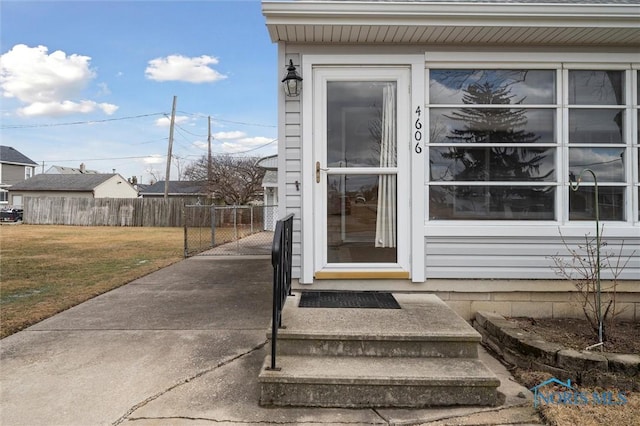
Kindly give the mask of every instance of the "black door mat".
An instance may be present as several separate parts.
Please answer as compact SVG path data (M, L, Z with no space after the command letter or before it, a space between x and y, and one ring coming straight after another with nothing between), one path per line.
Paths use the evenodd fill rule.
M402 309L391 293L385 292L346 292L324 291L305 291L301 293L299 307L308 308L362 308L385 309Z

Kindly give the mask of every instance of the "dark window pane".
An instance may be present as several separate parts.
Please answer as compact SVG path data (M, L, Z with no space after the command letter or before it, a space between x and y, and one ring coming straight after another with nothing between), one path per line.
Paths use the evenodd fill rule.
M379 208L385 208L384 203L390 208L396 204L396 177L392 175L341 175L327 175L327 259L329 263L350 263L397 262L397 251L395 247L381 247L376 240L377 228L389 226L396 228L395 220L385 222L379 213ZM380 189L387 185L387 190L386 194Z
M481 108L430 108L430 143L555 143L555 110L547 109L501 108L497 109Z
M455 186L430 186L430 193L429 218L439 220L555 220L555 187L499 186L469 186L457 185Z
M551 70L430 70L430 88L429 96L431 104L555 104L555 71Z
M573 105L624 105L624 71L601 71L577 70L575 71L569 71L569 103Z
M625 182L624 158L626 151L624 148L571 148L569 151L569 167L570 179L575 181L581 172L587 168L593 171L596 175L598 182ZM593 176L588 172L582 174L582 180L586 182L593 182Z
M380 160L382 125L382 111L385 98L385 87L391 85L395 87L395 82L342 82L327 82L327 167L380 167ZM394 164L396 152L391 152Z
M506 146L486 147L466 147L458 145L447 147L434 147L430 149L430 181L555 181L555 148L533 147L510 147Z
M598 186L598 200L599 216L600 220L620 221L624 221L625 191L625 187L608 187ZM569 214L570 220L596 220L595 186L580 186L577 191L569 190Z
M619 109L570 109L569 114L569 143L625 143L624 136L624 111Z

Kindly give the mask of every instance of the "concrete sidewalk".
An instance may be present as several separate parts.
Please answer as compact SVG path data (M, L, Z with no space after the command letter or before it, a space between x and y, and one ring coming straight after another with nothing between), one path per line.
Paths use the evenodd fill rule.
M180 262L75 307L0 341L0 424L4 426L23 425L195 425L268 423L279 424L415 424L458 425L534 424L540 423L532 407L532 396L526 389L511 380L503 366L484 352L481 356L503 383L499 390L506 395L505 404L499 407L423 409L419 410L361 409L262 408L258 405L259 391L257 377L268 348L265 334L270 322L272 270L267 258L221 258L198 256Z

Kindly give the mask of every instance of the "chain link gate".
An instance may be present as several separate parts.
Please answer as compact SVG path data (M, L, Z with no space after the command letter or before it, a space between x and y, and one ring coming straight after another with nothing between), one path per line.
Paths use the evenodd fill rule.
M184 205L184 256L205 255L219 256L230 255L270 255L273 234L277 220L278 205L221 206L213 205Z

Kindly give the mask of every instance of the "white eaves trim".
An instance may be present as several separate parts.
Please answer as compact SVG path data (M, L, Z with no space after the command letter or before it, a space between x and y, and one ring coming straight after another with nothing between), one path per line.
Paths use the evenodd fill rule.
M272 41L301 42L327 42L327 33L332 33L330 42L398 42L398 32L420 33L421 28L452 28L454 33L463 28L496 28L539 29L547 32L551 29L592 29L625 31L612 39L613 43L638 45L640 41L640 4L522 3L437 2L325 1L274 1L264 0L263 11ZM441 38L435 41L429 37L432 33L427 31L425 36L412 37L410 42L444 42ZM380 28L369 38L363 38L363 29L367 32L374 28ZM352 35L354 31L358 32L357 36Z
M431 18L437 23L450 19L458 21L476 22L490 25L492 21L499 24L511 19L517 19L519 24L542 26L547 24L540 18L554 21L565 20L589 22L626 27L637 27L640 22L640 4L582 4L578 2L570 4L546 3L500 3L454 2L447 3L419 2L311 1L275 1L263 0L263 13L267 18L267 23L294 23L298 24L313 23L330 24L330 22L343 24L347 23L372 25L379 24L389 24L391 19L402 20L402 24L423 23Z

